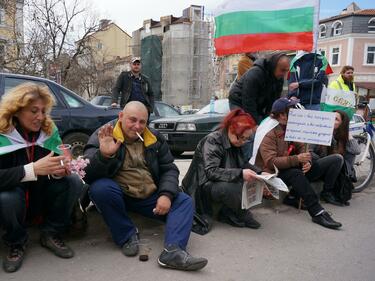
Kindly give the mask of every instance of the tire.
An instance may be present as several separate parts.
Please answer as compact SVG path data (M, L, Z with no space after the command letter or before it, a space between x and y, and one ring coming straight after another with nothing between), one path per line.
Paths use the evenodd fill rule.
M63 143L70 144L71 146L71 153L74 159L80 155L83 155L83 150L89 138L89 136L83 133L75 132L76 133L71 133L67 135L63 138Z
M372 181L375 170L375 154L374 147L370 143L368 154L369 155L365 158L364 162L359 165L358 160L362 158L363 152L356 157L354 166L353 167L355 171L357 179L357 182L353 183L354 187L353 193L357 193L360 192L367 188ZM354 136L355 139L357 139L358 143L361 147L361 151L364 151L367 143L367 138L362 136Z

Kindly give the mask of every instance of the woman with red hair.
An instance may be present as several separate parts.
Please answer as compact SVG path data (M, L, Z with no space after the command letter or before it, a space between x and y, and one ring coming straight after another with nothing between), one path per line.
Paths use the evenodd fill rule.
M223 121L219 130L211 133L201 140L196 149L192 162L186 175L183 180L182 184L185 191L191 195L195 200L197 213L204 216L205 220L212 216L212 202L219 203L222 205L219 214L219 220L226 223L239 227L259 228L260 224L254 219L250 211L241 209L242 188L244 181L252 181L257 173L261 173L261 170L251 165L244 159L241 147L247 142L249 138L256 131L256 123L252 117L241 109L235 109L228 114Z

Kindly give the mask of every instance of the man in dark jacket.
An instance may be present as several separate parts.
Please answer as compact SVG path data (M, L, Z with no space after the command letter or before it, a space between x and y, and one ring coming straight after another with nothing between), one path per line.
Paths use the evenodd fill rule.
M146 108L141 102L133 101L126 105L123 111L119 113L119 118L97 130L90 138L84 152L90 160L90 164L86 170L85 181L91 184L89 193L92 200L102 215L110 230L115 243L122 248L123 255L134 256L138 254L139 246L137 229L129 217L127 211L137 212L147 217L166 221L165 247L157 262L162 266L182 270L199 270L207 264L207 259L193 257L185 251L191 230L194 210L191 197L179 191L178 184L179 169L173 164L174 159L165 140L157 131L151 131L146 127L148 113Z
M131 71L124 71L119 75L112 93L112 106L116 106L119 104L122 109L128 102L133 101L138 101L144 104L148 108L149 113L153 112L154 108L154 96L149 78L141 73L141 61L140 57L133 57L130 65Z
M239 81L235 81L229 92L229 101L231 109L238 107L242 108L246 112L250 114L258 124L269 114L274 101L280 97L282 90L285 76L289 69L289 58L283 53L276 53L264 59L257 59L252 67L243 75Z
M301 51L297 53L291 64L289 83L289 92L288 96L291 98L299 99L301 104L307 109L314 110L320 110L320 103L323 86L328 86L328 79L326 73L328 63L325 57L319 53L309 53Z

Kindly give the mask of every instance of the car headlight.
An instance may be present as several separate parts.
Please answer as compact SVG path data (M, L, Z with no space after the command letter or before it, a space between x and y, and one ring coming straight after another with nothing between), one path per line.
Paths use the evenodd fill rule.
M191 123L179 123L177 126L176 131L196 131L196 127L195 124Z
M155 127L155 123L151 123L147 126L150 128L154 129Z

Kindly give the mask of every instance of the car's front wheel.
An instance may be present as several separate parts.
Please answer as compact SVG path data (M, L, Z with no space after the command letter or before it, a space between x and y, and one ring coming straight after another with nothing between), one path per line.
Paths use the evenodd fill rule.
M74 133L71 133L67 135L63 138L63 143L72 145L71 146L71 153L74 159L80 155L83 155L83 150L89 138L89 136L83 133L77 132Z

